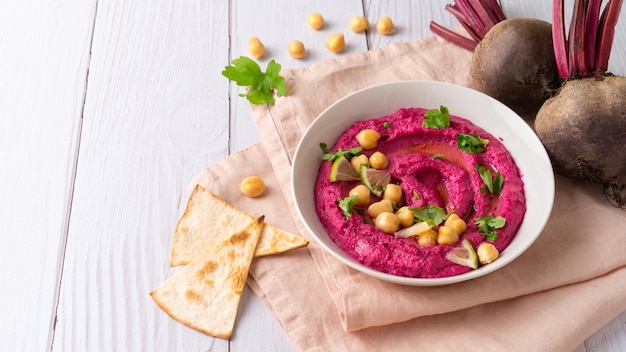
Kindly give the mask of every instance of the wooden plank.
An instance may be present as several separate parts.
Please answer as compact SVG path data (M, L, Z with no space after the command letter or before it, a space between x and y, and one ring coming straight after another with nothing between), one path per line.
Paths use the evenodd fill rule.
M333 59L348 54L366 51L367 45L364 34L357 34L350 32L348 23L351 16L364 14L361 0L339 1L326 0L313 2L307 1L264 1L244 0L232 2L232 10L231 57L250 56L247 46L248 39L253 36L259 37L266 47L266 55L258 61L263 70L270 60L274 59L285 69L306 67L316 62ZM277 322L257 296L248 290L243 297L237 324L237 331L231 343L231 351L244 351L267 350L291 352L297 350ZM233 135L230 149L235 152L260 141L251 115L247 100L236 95L244 90L231 83L231 123ZM332 33L343 33L346 41L346 48L343 53L337 54L329 52L325 47L326 40ZM287 53L287 44L293 40L299 40L303 42L307 51L304 59L294 59ZM306 18L310 13L321 13L325 20L325 25L319 30L314 30L307 25Z
M228 2L203 0L175 2L114 0L98 2L81 143L61 290L54 346L55 351L119 350L123 351L228 350L228 341L209 337L186 327L170 318L155 305L148 293L178 270L168 267L173 228L184 208L188 194L188 183L202 168L225 157L228 150L228 82L220 76L221 69L228 62Z
M48 351L53 327L59 274L67 230L84 91L88 65L91 34L96 1L46 1L0 2L0 54L0 141L0 234L0 277L3 289L0 305L0 351Z
M371 29L368 34L368 40L372 49L376 48L380 48L392 43L412 41L433 35L429 28L429 23L434 20L438 23L447 27L452 27L458 24L452 15L445 11L445 5L452 2L446 0L428 1L419 1L419 2L408 0L387 1L365 0L366 16L370 19ZM380 18L387 16L391 18L396 29L395 33L391 35L382 35L376 29L376 25Z
M363 8L360 0L340 1L327 0L319 1L262 1L247 0L243 1L232 1L232 18L231 57L250 56L247 44L250 37L257 36L264 43L266 50L265 57L257 60L264 71L268 62L273 59L280 63L284 69L307 67L316 62L333 59L347 54L363 52L367 49L365 34L352 33L349 28L349 17L363 14ZM236 95L244 90L231 83L231 112L233 137L230 150L237 151L258 142L259 138L253 123L247 100ZM337 54L328 51L325 46L327 38L333 33L344 33L346 48L342 53ZM288 54L287 45L294 40L302 41L306 49L306 56L302 59L295 59ZM307 16L312 13L320 13L324 18L324 26L319 30L314 30L306 23Z

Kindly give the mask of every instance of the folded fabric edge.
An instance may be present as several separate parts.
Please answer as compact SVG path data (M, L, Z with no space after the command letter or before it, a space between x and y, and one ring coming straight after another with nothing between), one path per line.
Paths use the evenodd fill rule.
M622 267L602 276L587 281L564 286L534 294L468 308L464 310L437 315L416 318L405 322L368 328L353 332L337 329L337 320L323 320L322 316L299 324L291 319L283 320L281 312L285 311L284 307L280 308L253 279L249 279L248 284L275 317L290 339L300 351L323 351L332 348L370 349L383 348L380 344L387 343L392 339L398 342L397 350L403 350L404 346L428 345L430 350L463 351L453 339L456 333L473 335L472 339L477 345L472 347L489 350L534 351L574 350L588 338L626 309L626 297L622 293L626 287L626 267ZM488 333L481 339L475 340L475 332L472 327L480 326L480 330ZM516 313L527 316L522 322L510 318ZM550 319L555 321L546 329L539 323ZM468 324L467 329L451 329L457 323ZM551 307L544 306L546 301L558 303ZM402 341L397 340L401 332L406 335ZM317 338L311 332L326 333ZM325 327L321 332L319 326Z

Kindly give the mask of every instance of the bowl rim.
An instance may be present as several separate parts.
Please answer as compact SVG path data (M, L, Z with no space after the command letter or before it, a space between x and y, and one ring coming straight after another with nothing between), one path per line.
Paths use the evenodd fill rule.
M545 227L550 216L554 202L555 192L555 182L554 175L547 152L530 126L515 112L497 100L485 94L471 88L450 83L427 80L402 80L373 85L355 91L335 101L315 117L300 138L293 155L290 173L290 182L292 199L297 213L307 231L326 252L342 263L369 276L393 283L412 286L442 286L462 282L484 276L505 266L516 259L528 249L537 239ZM517 128L526 129L526 133L531 133L536 137L534 141L523 141L527 143L540 144L534 146L540 158L548 162L545 166L549 168L544 176L549 178L542 183L548 188L542 197L546 203L546 211L535 224L535 231L529 236L521 247L514 253L493 263L465 273L448 277L434 278L419 278L399 276L378 271L361 264L352 258L348 259L341 255L342 249L329 247L318 235L310 225L300 207L296 191L297 185L295 176L298 157L303 151L307 137L327 114L342 104L367 92L389 89L406 89L424 85L460 92L485 99L508 115L501 115L500 118L505 120L514 117L520 121L513 121ZM524 192L528 201L528 187L523 174ZM528 215L528 209L520 226L520 230ZM397 106L390 109L395 111L406 106ZM487 130L484 126L478 126ZM467 117L453 114L462 117Z

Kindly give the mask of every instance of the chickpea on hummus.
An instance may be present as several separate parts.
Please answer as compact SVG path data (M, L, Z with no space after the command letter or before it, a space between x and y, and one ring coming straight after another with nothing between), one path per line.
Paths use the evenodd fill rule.
M499 253L509 245L519 228L526 210L524 187L520 172L513 159L500 140L463 118L449 114L448 109L442 106L438 109L404 108L391 115L355 123L341 135L332 148L320 143L324 153L315 186L316 211L331 239L347 254L362 264L378 271L400 276L426 278L446 277L461 274L496 260ZM458 251L469 247L470 258L458 258ZM473 249L482 246L480 259ZM489 249L488 256L483 253L485 248Z

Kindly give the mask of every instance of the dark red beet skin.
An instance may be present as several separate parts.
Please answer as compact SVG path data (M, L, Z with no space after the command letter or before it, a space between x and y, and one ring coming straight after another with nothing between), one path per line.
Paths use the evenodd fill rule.
M626 77L616 76L601 76L591 78L568 80L557 95L546 101L537 114L535 121L535 129L549 154L556 172L563 175L603 184L608 197L619 206L626 206L626 194L622 195L626 186Z
M561 80L558 74L552 42L552 28L550 23L538 19L520 18L509 18L495 25L480 42L475 49L471 66L471 72L474 88L500 101L521 115L533 114L537 112L541 106L559 87Z

